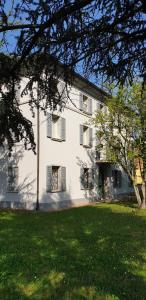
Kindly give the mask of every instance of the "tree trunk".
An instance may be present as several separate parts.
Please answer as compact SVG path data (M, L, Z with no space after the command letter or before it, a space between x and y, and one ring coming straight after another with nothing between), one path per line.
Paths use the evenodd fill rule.
M142 209L146 208L146 186L145 181L140 187L139 189L138 185L134 185L134 189L135 193L139 208Z
M143 197L142 201L141 208L145 208L146 206L146 182L144 181L142 185L142 193Z
M141 206L141 202L142 204L140 193L137 185L134 184L133 187L134 185L134 189L136 197L138 203L139 209Z

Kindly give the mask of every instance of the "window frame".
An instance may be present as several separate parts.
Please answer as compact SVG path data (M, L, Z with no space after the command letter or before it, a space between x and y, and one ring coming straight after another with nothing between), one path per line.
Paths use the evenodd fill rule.
M52 176L51 181L51 190L52 194L54 192L59 192L60 191L59 188L59 179L60 181L59 174L59 170L60 166L57 166L53 165L52 168L52 174L51 178ZM53 172L56 168L57 172L57 188L53 188Z
M66 119L63 117L57 114L48 113L47 116L47 138L49 138L54 141L62 142L66 141ZM56 131L57 131L57 134L54 135L54 131ZM56 127L56 129L54 130L54 127ZM55 121L56 118L56 123Z
M115 170L112 170L113 183L113 187L116 188L121 188L122 186L122 174L121 170L113 169Z
M9 166L8 164L7 175L7 193L18 193L18 166L16 165L10 164ZM15 176L13 175L11 175L11 179L12 177L14 181L15 178L15 183L14 183L15 185L14 189L12 189L10 188L10 184L11 181L9 180L10 174L9 172L11 168L12 172L14 171L12 170L17 170L17 172L15 172ZM11 183L12 185L13 183L13 182Z
M46 192L49 193L55 193L62 192L66 191L66 167L53 164L54 165L49 165L45 167L47 167L46 174ZM58 187L54 189L53 188L52 184L53 174L53 168L57 168L58 170L57 179L58 183Z
M85 167L81 167L81 173L80 177L81 187L82 190L90 190L94 189L94 169L92 168ZM85 179L85 175L87 175L87 182Z

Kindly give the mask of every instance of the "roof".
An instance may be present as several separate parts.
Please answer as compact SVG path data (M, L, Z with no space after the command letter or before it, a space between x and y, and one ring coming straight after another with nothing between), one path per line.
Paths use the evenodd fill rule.
M78 73L74 73L74 76L73 85L79 89L81 89L81 90L89 95L94 98L102 102L103 102L105 97L109 95L103 90L85 78L79 74Z

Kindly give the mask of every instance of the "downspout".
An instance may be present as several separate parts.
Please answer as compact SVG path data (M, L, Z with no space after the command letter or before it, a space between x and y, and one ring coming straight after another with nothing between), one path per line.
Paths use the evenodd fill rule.
M40 173L39 175L40 167L40 112L39 105L37 105L37 188L36 203L36 210L39 210L39 179L40 179L39 177Z

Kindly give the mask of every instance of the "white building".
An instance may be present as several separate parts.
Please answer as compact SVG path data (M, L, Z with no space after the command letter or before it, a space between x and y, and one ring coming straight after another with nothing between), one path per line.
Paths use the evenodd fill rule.
M131 192L132 188L129 185L127 177L121 169L117 166L113 166L106 161L106 157L103 149L100 154L96 152L96 129L90 125L90 119L98 109L102 109L103 106L104 92L88 81L77 74L73 85L70 90L70 97L72 101L68 100L65 109L61 112L48 112L46 116L41 111L38 119L38 114L33 120L29 109L26 95L21 100L21 107L26 117L32 119L36 140L38 137L38 133L37 129L39 128L39 150L36 156L32 151L25 151L23 145L19 144L15 148L10 158L7 152L2 149L0 159L0 207L35 209L37 198L40 204L40 209L55 209L77 205L82 205L105 198L114 198ZM25 79L22 79L22 88L24 83Z

